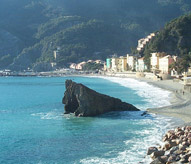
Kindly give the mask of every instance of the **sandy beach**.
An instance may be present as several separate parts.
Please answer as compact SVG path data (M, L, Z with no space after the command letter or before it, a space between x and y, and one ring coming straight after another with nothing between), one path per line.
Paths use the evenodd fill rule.
M153 108L147 109L148 112L157 114L169 116L178 118L182 120L186 123L190 123L191 121L191 93L185 92L185 90L183 94L183 84L181 84L172 80L153 81L148 79L140 79L142 82L142 80L147 82L150 84L163 89L165 90L169 90L172 94L171 95L171 103L172 105L164 107L158 108Z

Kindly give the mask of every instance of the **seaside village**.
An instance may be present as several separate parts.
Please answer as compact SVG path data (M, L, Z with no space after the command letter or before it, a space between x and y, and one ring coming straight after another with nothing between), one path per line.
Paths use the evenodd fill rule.
M158 80L167 79L171 77L169 76L176 76L178 75L176 71L174 70L170 70L170 65L171 65L175 62L177 62L178 58L177 56L172 56L164 52L157 52L151 53L150 62L150 70L152 74L148 73L148 69L145 63L144 58L139 53L143 50L146 45L155 35L156 34L152 33L145 38L139 40L138 43L137 50L138 54L128 54L125 56L116 57L115 55L111 58L106 59L106 64L104 70L109 73L112 74L119 73L117 74L128 72L136 72L136 76L139 77L143 77L148 76L148 78L153 78L154 80Z
M181 83L184 85L184 89L190 92L191 92L191 67L188 68L188 71L181 74L177 74L179 73L173 68L172 70L171 65L176 62L178 63L180 59L180 57L174 55L170 55L164 52L157 52L151 53L150 62L150 71L148 71L148 69L145 63L144 58L145 57L141 57L140 53L144 48L149 41L155 36L155 33L152 33L146 37L139 40L138 39L138 43L137 50L138 54L128 54L124 56L116 57L118 56L114 55L110 58L107 58L104 67L104 73L105 75L116 76L133 76L138 78L142 78L142 77L158 81L159 80L165 80L172 79L173 77L174 81L176 81Z
M142 78L142 77L158 81L159 80L164 80L173 79L183 84L184 84L184 89L189 90L187 91L191 92L191 68L188 68L188 72L184 72L183 74L178 74L178 73L175 69L171 69L171 65L176 62L179 62L180 58L180 57L174 55L170 55L164 52L157 52L151 53L150 62L150 71L148 71L148 69L145 63L144 59L145 58L140 55L147 43L154 37L155 37L155 33L152 33L146 37L139 40L138 41L137 52L139 53L135 54L128 54L124 56L116 57L118 56L114 54L111 58L107 58L105 63L104 61L99 60L95 60L97 61L90 60L86 62L85 61L77 64L71 62L70 69L74 69L79 71L83 70L83 66L87 63L97 63L104 64L104 69L100 73L105 75L114 76L124 76Z
M138 54L128 54L118 57L115 53L111 58L107 58L105 62L101 60L91 60L85 61L78 63L70 63L69 68L57 68L57 64L56 61L60 54L60 49L59 47L53 52L54 62L44 65L38 65L35 69L17 73L13 73L9 70L0 71L0 76L7 76L11 75L12 76L16 75L23 76L31 76L35 75L46 76L59 76L71 74L85 74L98 73L104 75L112 76L116 76L133 77L142 78L142 77L158 81L159 80L165 80L173 78L183 84L185 89L191 91L191 68L188 68L188 72L184 72L183 74L178 74L175 69L171 69L171 65L176 62L179 62L180 58L174 55L170 55L164 52L155 52L151 53L150 62L150 68L148 69L143 57L140 55L146 46L153 37L155 37L155 33L151 33L146 37L138 40L138 44L136 49ZM88 64L99 65L103 66L103 69L98 69L93 71L83 68ZM42 68L45 68L46 72L38 71L43 69Z

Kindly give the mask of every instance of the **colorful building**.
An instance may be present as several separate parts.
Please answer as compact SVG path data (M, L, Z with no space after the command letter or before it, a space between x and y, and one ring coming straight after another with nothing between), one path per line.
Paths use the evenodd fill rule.
M127 71L127 57L122 56L118 58L117 67L117 72L122 72Z
M111 58L107 58L106 61L106 69L111 69L112 65L111 64Z

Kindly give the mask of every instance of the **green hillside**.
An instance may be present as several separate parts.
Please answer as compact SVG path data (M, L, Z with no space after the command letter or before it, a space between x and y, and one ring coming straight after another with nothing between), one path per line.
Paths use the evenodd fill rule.
M77 62L90 59L104 59L108 56L114 53L121 55L130 52L131 48L137 46L137 40L152 32L160 29L164 24L172 19L177 17L190 11L191 5L188 0L147 0L146 2L141 0L130 0L126 1L122 0L98 0L96 1L90 0L22 0L1 0L0 5L0 41L1 45L0 50L0 69L5 68L10 68L16 70L31 68L37 63L54 61L53 56L53 52L58 47L60 47L60 55L57 61L60 67L66 66L71 62Z
M182 57L184 57L191 53L191 14L188 14L175 19L165 25L164 29L160 30L157 34L146 47L144 51L145 59L147 62L148 64L149 62L150 53L155 52L165 52L171 55L176 55Z

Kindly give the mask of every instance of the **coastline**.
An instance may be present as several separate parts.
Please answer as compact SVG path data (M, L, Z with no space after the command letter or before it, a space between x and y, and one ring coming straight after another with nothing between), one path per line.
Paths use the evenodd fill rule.
M176 118L181 119L184 123L185 124L191 125L191 93L185 92L184 90L184 96L182 92L183 90L183 84L181 84L177 82L173 82L173 80L169 80L155 81L151 79L142 77L137 78L135 74L132 73L128 74L120 74L122 75L110 74L106 75L100 74L59 74L55 74L52 72L47 73L49 74L43 74L43 76L54 77L58 77L67 76L71 77L72 76L91 77L110 77L127 78L134 79L141 82L145 82L156 87L166 90L171 92L171 96L170 101L171 105L162 107L154 108L149 108L147 109L148 113L152 113L158 115L174 117L176 121ZM38 76L40 75L36 75L34 76Z
M152 114L149 116L155 116L153 117L155 129L149 129L150 125L152 126L152 122L148 121L145 125L148 126L148 132L147 130L137 134L140 134L138 135L145 134L149 136L144 140L144 144L142 140L137 144L141 146L135 147L137 148L136 149L141 151L140 156L141 156L140 160L143 160L142 163L150 163L151 161L150 156L145 157L145 153L147 148L151 146L157 145L161 145L162 143L161 139L163 134L168 130L175 127L184 125L185 120L181 118L184 122L179 121L180 117L175 115L170 115L175 112L170 112L170 108L173 106L181 106L181 104L184 108L186 102L191 106L191 103L186 101L190 101L189 100L190 94L186 93L184 95L181 93L182 85L172 80L158 81L154 81L146 78L124 77L111 76L91 75L84 75L80 76L89 77L98 77L102 78L107 77L117 77L116 79L121 81L125 84L127 84L126 86L131 85L127 82L129 81L138 81L142 82L142 86L140 85L144 90L142 93L146 92L151 93L150 95L150 99L148 107L155 103L159 101L161 96L164 95L163 99L167 98L167 101L171 100L171 105L164 107L159 108L154 108L150 109L149 114ZM126 143L127 146L133 142L138 141L136 140L128 142L128 139ZM157 94L152 93L152 90L156 90L156 93ZM158 92L160 96L156 97L155 95L158 94ZM100 158L97 160L106 160ZM165 113L165 112L169 110L169 113ZM139 86L139 82L137 82L138 86ZM154 107L157 107L157 105L154 105ZM145 111L148 108L144 108ZM119 156L119 158L124 158L120 156ZM151 120L149 119L143 119L146 120ZM188 117L188 119L190 115L189 113ZM142 148L143 146L141 145L144 145L144 148ZM126 152L126 150L123 152L122 153ZM134 156L137 158L137 155ZM70 77L72 78L72 74ZM176 90L178 90L177 94ZM87 160L89 159L85 159L83 160ZM75 75L78 76L80 75ZM137 86L136 82L135 83ZM151 87L148 86L150 85ZM153 89L148 89L151 88ZM162 89L157 89L160 88Z
M106 75L90 75L93 77L101 77L99 76L108 77L128 78L134 79L141 82L145 82L149 84L162 89L162 90L166 90L170 92L171 92L170 99L170 101L171 105L162 107L154 108L148 108L147 111L148 113L165 116L173 117L178 126L189 125L191 125L191 93L185 92L185 90L183 95L183 84L182 84L178 82L174 82L172 79L168 80L155 81L151 79L145 78L136 78L135 76L129 75L124 76ZM84 76L88 77L87 75Z
M172 105L159 108L150 108L146 110L151 113L163 115L172 117L180 119L186 124L189 124L191 121L191 93L185 92L185 90L183 94L183 84L181 84L177 82L173 82L173 80L166 80L162 81L153 81L147 82L150 84L165 90L167 90L171 92L171 104Z

